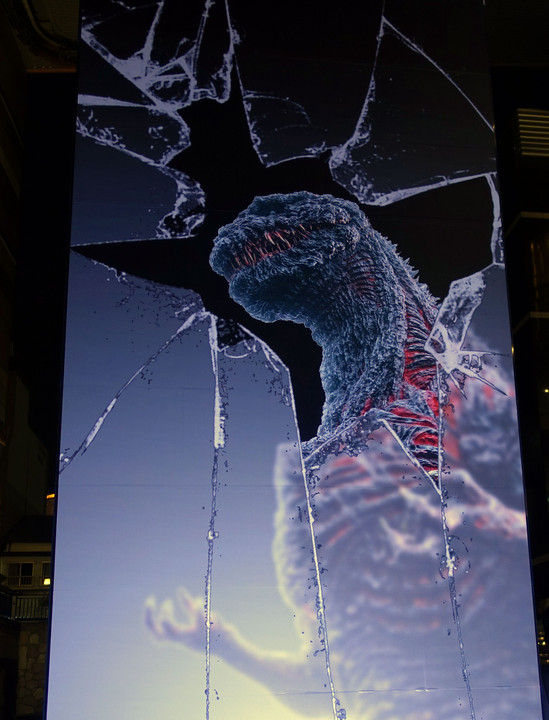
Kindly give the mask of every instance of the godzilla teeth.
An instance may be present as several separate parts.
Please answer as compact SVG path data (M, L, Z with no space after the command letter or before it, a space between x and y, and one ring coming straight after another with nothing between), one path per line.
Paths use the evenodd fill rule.
M228 260L228 266L230 279L242 268L255 265L265 258L284 252L293 247L302 240L309 238L311 233L323 228L330 228L335 225L348 225L351 219L347 216L343 217L331 217L320 222L309 224L301 223L293 227L266 230L257 236L257 230L252 227L248 227L247 232L248 238L242 246L236 239L233 247L226 248L233 254Z
M266 230L261 235L257 236L253 244L247 244L235 250L230 265L233 274L239 269L257 264L264 258L286 251L303 239L307 239L313 231L321 228L322 224L300 224L295 227ZM347 220L330 219L327 224L346 224Z

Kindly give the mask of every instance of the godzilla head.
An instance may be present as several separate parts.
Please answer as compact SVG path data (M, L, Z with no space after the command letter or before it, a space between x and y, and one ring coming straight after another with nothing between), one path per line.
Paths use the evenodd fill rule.
M247 209L240 213L234 222L221 228L215 240L210 259L211 267L229 281L229 294L253 316L267 322L283 319L307 323L309 306L318 309L332 301L338 287L353 281L352 259L356 245L368 238L371 242L370 254L375 255L378 249L374 247L378 236L356 204L328 195L316 195L304 191L290 194L277 194L256 198ZM360 280L364 285L364 272Z
M230 224L220 228L210 258L211 267L228 280L230 295L254 317L263 321L288 320L304 324L312 330L312 337L324 349L320 372L326 398L323 416L323 427L333 428L346 417L355 417L373 404L383 407L400 392L402 381L426 388L432 380L433 358L423 349L437 311L434 300L426 287L417 281L415 271L400 257L394 245L372 228L364 214L356 204L327 195L299 192L258 197Z

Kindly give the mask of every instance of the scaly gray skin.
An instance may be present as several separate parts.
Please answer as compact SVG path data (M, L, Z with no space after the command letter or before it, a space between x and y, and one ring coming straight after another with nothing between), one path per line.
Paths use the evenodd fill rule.
M230 295L254 317L263 321L288 320L303 324L311 329L313 338L324 350L320 372L325 396L320 437L330 434L341 425L376 407L398 417L420 418L420 422L405 441L427 471L435 472L436 420L438 409L434 385L435 365L434 358L423 349L436 315L436 302L426 287L417 281L415 271L397 253L394 245L374 230L357 204L327 195L318 196L308 192L259 197L230 224L220 229L210 257L211 267L228 280ZM422 440L415 444L413 436L423 432ZM425 421L431 436L425 438Z

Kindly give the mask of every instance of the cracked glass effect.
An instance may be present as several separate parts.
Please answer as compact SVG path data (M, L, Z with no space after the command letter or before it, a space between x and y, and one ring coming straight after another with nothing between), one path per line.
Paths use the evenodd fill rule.
M283 1L274 9L213 0L186 2L83 2L83 43L72 243L78 250L71 261L50 681L49 718L179 717L390 720L538 718L540 713L520 464L507 323L502 241L491 122L482 72L482 3L396 2L344 3L325 20ZM216 272L226 277L232 297L260 322L267 304L247 306L252 273L261 264L259 289L272 280L265 269L287 261L297 290L268 284L267 300L311 297L319 308L327 303L331 324L309 323L305 303L283 317L310 327L323 352L324 415L315 435L304 441L292 369L262 336L262 326L213 311L213 273L199 291L165 281L181 247L188 247L189 278L203 271L195 240L210 248L215 235L219 243L240 242L230 263L211 261ZM416 265L445 238L427 236L437 214L420 224L424 198L440 204L440 215L471 184L484 203L459 225L483 251L461 274L450 266L447 288L438 302L401 255L414 251L388 232L396 215L421 247ZM246 164L227 164L225 155L195 159L205 109L239 115L253 158ZM297 162L312 163L327 189L301 194L277 171L301 178ZM267 190L243 192L228 213L219 199L249 180ZM153 239L160 249L151 263L131 254L136 241L148 248ZM390 366L405 379L383 395L380 384ZM214 136L237 143L235 128L212 122ZM338 258L373 241L366 258L351 254L340 268ZM359 325L365 297L378 315ZM365 337L369 343L366 365L354 369ZM318 292L306 282L311 266L323 283ZM89 688L89 706L81 710L81 688ZM87 652L74 658L74 637ZM348 229L351 246L333 232ZM319 194L337 209L322 210ZM216 186L201 165L211 163ZM307 194L305 210L295 199ZM306 251L315 239L313 261Z

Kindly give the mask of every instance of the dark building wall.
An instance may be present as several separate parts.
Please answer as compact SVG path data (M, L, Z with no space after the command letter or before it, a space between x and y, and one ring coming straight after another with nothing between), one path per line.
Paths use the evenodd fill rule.
M0 618L0 717L5 718L9 720L15 716L16 708L18 669L19 643L19 624L11 621Z
M41 712L43 707L45 691L44 685L45 677L48 629L47 622L25 622L20 624L19 641L17 696L16 710L18 715L28 715Z

